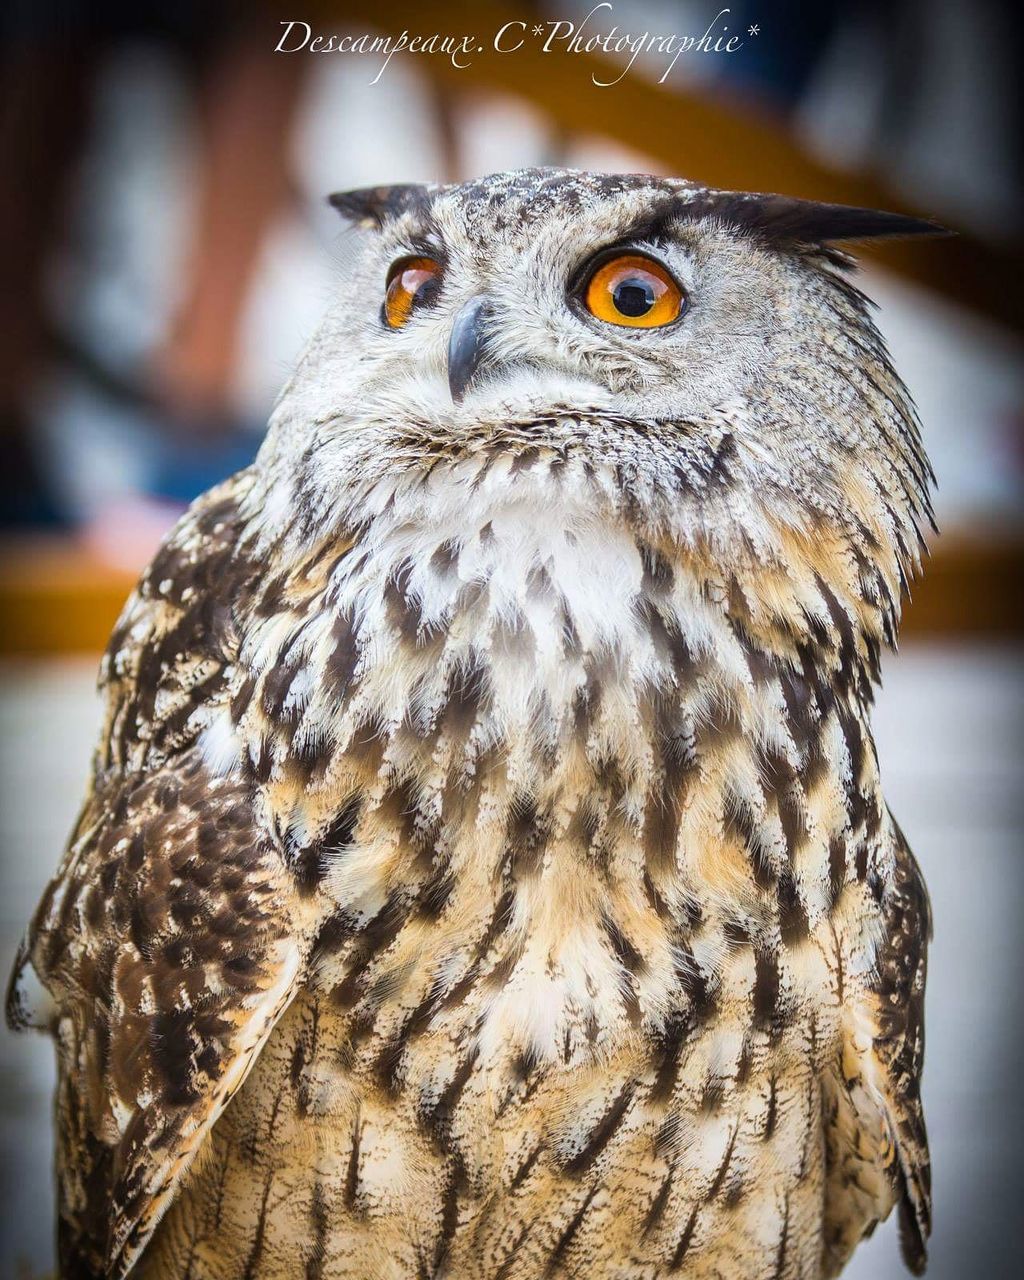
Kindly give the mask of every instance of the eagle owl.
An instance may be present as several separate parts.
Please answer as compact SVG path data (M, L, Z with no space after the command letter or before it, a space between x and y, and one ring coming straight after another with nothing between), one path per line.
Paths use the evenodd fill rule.
M935 229L911 218L642 176L531 169L456 185L390 187L332 197L356 228L353 265L277 406L256 463L199 499L167 539L124 610L102 665L106 715L83 812L26 936L9 1010L12 1022L43 1024L56 1040L60 1267L62 1277L233 1280L815 1279L837 1275L857 1243L898 1205L906 1264L920 1272L929 1228L929 1163L919 1090L928 903L918 868L882 797L869 717L881 650L894 642L902 592L918 564L931 480L913 409L836 242Z

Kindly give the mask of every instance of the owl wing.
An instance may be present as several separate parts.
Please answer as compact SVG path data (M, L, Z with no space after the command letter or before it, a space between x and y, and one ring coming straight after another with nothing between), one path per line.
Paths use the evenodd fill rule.
M905 1264L914 1275L923 1273L926 1263L926 1241L931 1229L930 1159L920 1089L924 1050L924 1004L927 944L931 934L931 913L926 889L918 865L897 825L893 821L894 875L882 903L883 934L878 949L872 981L863 999L845 1005L841 1066L828 1099L826 1134L828 1181L826 1200L826 1275L836 1275L858 1242L898 1204L901 1243Z
M305 952L298 894L278 847L256 822L249 786L237 776L214 776L205 764L199 736L209 702L220 699L234 651L232 609L220 607L224 585L243 590L235 521L238 482L232 482L194 509L163 548L124 612L106 659L107 715L91 788L59 871L45 892L19 956L7 1012L13 1025L29 1022L27 991L38 980L50 1005L43 1017L57 1044L60 1274L79 1277L123 1277L141 1252L208 1131L242 1082L300 981Z
M123 1276L147 1241L198 1147L246 1074L295 991L304 958L292 909L293 881L272 843L255 831L247 796L238 783L210 777L198 759L186 757L177 767L100 781L86 805L67 862L42 899L21 960L31 966L56 1005L52 1025L58 1051L58 1164L62 1274Z

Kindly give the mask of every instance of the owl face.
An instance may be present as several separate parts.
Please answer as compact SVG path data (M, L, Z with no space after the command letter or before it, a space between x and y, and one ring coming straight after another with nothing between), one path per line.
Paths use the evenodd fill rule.
M876 487L879 450L904 491L916 495L928 483L912 412L861 297L843 274L849 261L828 246L833 240L936 230L910 218L776 197L713 191L681 180L529 169L454 186L389 188L336 195L331 201L359 227L336 304L283 398L269 441L272 452L312 472L306 494L322 507L355 480L380 474L381 463L415 472L486 451L549 449L612 475L621 498L655 522L659 509L685 504L693 518L711 524L739 505L775 503L779 510L840 512L865 484Z
M385 221L366 247L353 296L366 300L350 329L364 360L362 390L368 409L382 396L389 408L404 388L414 414L426 388L431 400L443 399L452 422L498 428L504 418L553 413L565 408L613 413L629 419L694 417L738 391L761 363L783 297L785 280L767 269L766 254L719 226L659 214L654 184L622 188L574 175L558 179L550 196L519 184L474 184L452 188ZM388 318L386 294L399 303Z

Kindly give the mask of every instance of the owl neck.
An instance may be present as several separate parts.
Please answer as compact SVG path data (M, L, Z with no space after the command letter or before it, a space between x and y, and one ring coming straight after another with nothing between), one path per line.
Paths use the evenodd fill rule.
M791 768L801 768L799 744L837 701L865 722L881 647L894 625L894 604L882 570L873 579L837 533L779 530L775 545L756 556L642 530L630 515L564 491L556 504L545 490L504 475L492 490L440 483L408 505L392 492L364 505L363 526L343 540L331 536L294 568L289 594L300 606L292 621L269 610L248 636L242 662L273 675L302 731L281 738L288 751L307 740L318 772L330 773L324 754L339 759L365 736L393 739L396 759L447 735L454 718L466 732L465 783L475 775L475 756L494 748L523 779L580 733L592 735L625 767L636 753L659 754L666 740L683 745L717 734L755 744L787 737Z
M895 546L817 514L791 523L741 503L731 503L728 519L673 510L674 521L655 518L622 497L612 475L564 473L532 449L488 466L482 481L472 462L442 468L411 485L397 486L391 476L360 493L350 555L340 561L328 591L356 611L365 629L385 620L424 649L443 642L447 651L532 654L527 682L546 676L564 693L567 669L613 658L638 663L650 678L665 667L665 649L682 646L705 661L735 666L755 661L799 671L812 662L819 673L869 701L883 646L895 644L905 567Z

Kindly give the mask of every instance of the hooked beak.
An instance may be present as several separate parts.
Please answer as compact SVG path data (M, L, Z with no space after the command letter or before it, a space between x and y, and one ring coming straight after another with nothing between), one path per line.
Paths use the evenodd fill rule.
M485 298L477 297L466 303L456 317L450 337L448 352L448 377L451 395L454 402L460 403L473 380L483 359L486 328L487 307Z

